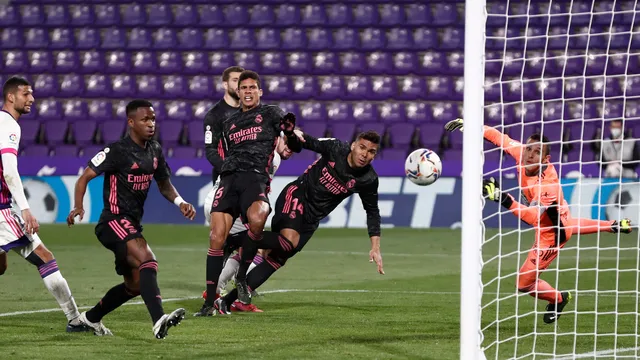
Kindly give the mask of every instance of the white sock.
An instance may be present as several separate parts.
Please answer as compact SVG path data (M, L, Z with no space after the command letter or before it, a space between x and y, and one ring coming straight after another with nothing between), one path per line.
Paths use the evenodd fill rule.
M260 255L256 255L253 260L248 269L247 274L252 270L258 265L264 261L264 257Z
M255 262L252 262L249 267L247 273L247 274L253 270L257 265Z
M227 261L220 275L218 282L217 288L216 290L218 294L221 292L222 286L226 285L227 282L236 274L240 264L239 261L232 257L230 257Z
M70 321L77 318L79 314L77 306L69 288L68 284L58 269L56 261L53 260L37 268L43 278L44 285L54 297L59 304L68 320Z

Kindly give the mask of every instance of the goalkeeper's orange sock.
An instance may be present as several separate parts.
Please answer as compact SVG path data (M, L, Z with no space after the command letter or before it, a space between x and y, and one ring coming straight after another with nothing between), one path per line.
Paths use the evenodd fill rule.
M530 295L535 297L539 299L545 300L551 303L558 303L562 302L562 298L561 293L551 286L550 284L543 280L538 280L536 286L535 284Z

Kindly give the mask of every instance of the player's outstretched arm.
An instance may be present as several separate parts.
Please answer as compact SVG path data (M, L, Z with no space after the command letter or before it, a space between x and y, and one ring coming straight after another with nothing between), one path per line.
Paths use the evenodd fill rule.
M322 154L328 154L331 150L336 148L344 143L338 139L332 138L325 138L319 139L309 135L300 130L294 130L294 134L298 142L300 142L302 148L306 149Z
M516 216L526 223L532 226L537 226L542 215L547 209L550 203L554 201L552 198L546 198L542 200L540 205L532 204L532 206L526 206L516 201L510 194L501 191L499 183L494 177L483 180L483 197L486 199L497 202L509 210Z
M367 215L367 226L368 232L371 242L371 249L369 255L369 262L376 262L378 273L384 275L382 255L380 250L381 232L381 221L378 203L378 183L377 179L373 185L369 188L359 193L363 206Z
M502 133L494 128L485 125L483 135L485 139L491 142L495 145L501 148L510 155L517 161L520 161L522 144L519 142L512 139L507 135ZM445 124L445 130L452 132L458 130L462 132L463 128L464 120L460 118L450 121Z
M160 193L169 201L180 207L182 214L187 218L191 220L195 219L196 211L192 204L185 201L178 193L176 189L171 182L169 178L157 181L157 183Z
M96 177L99 176L91 167L87 167L79 178L76 182L74 192L74 207L69 214L67 218L67 223L69 227L75 224L75 218L79 216L79 220L82 220L85 212L83 208L83 204L84 196L86 192L87 186L90 181Z

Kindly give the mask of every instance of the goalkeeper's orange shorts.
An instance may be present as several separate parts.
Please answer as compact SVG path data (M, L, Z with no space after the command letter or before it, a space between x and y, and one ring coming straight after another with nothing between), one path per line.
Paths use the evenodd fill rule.
M559 244L556 243L558 229L548 229L536 229L536 240L529 252L526 260L520 269L520 273L544 270L548 268L551 263L555 260L558 255L558 250L564 247L571 237L572 233L572 228L565 228L565 241Z

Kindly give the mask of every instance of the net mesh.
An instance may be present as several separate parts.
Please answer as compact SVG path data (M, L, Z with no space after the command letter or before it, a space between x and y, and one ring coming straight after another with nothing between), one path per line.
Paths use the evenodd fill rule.
M548 302L519 291L519 272L536 241L537 231L496 203L487 201L484 210L485 233L482 252L482 347L488 359L640 358L638 305L640 301L640 252L637 228L630 234L610 233L607 224L628 217L634 225L640 223L640 188L635 169L640 146L633 138L640 135L640 19L638 15L638 1L547 1L508 1L488 2L486 8L485 67L485 123L523 144L533 133L540 133L550 140L550 160L560 177L564 198L569 204L570 218L598 220L599 232L575 230L548 268L538 275L552 287L572 294L572 300L555 323L546 324L543 319ZM484 176L499 179L503 190L509 192L520 204L529 205L518 183L516 161L499 147L487 142L484 152ZM611 136L619 126L626 140L612 141ZM548 253L539 249L536 260L539 264ZM542 291L542 287L537 282L531 291Z

